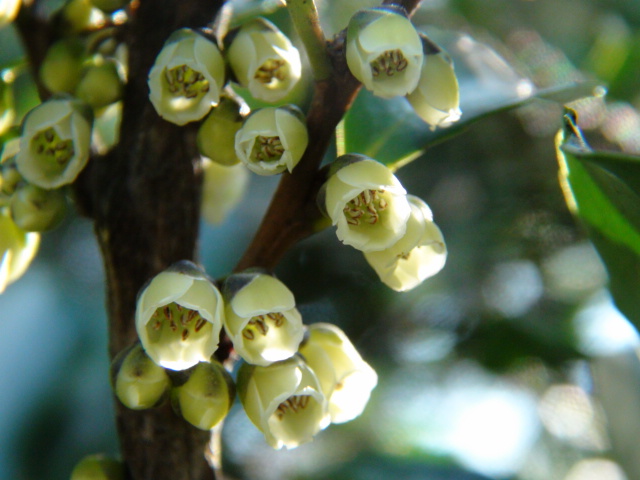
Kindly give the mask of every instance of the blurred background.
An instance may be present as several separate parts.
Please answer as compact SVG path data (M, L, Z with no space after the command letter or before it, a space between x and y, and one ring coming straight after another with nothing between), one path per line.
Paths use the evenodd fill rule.
M640 428L640 367L637 332L615 308L607 291L607 274L594 248L567 208L557 178L554 135L561 126L562 104L538 99L522 107L482 118L451 139L432 145L423 156L396 173L408 191L428 201L450 252L444 270L409 293L396 293L381 284L360 253L339 243L332 228L300 243L285 258L276 273L293 290L305 322L329 321L342 327L380 377L364 415L348 424L331 426L310 443L291 451L273 451L237 404L225 423L223 440L226 470L235 478L256 480L385 479L473 480L488 479L541 480L639 480L640 454L637 439ZM60 228L44 235L39 255L25 276L0 295L0 458L0 479L67 479L75 463L87 453L117 453L108 370L103 268L90 222L71 214ZM428 31L459 32L490 48L506 66L506 75L537 88L598 79L609 93L572 103L593 145L640 154L640 2L631 0L427 0L413 20ZM246 197L220 226L202 225L201 260L211 277L226 275L238 261L260 219L278 179L252 176ZM331 35L345 26L352 12L375 1L319 2L325 29ZM11 27L0 30L0 53L17 48ZM475 94L461 82L462 111ZM286 12L278 11L271 17L286 28ZM21 96L34 95L26 80Z

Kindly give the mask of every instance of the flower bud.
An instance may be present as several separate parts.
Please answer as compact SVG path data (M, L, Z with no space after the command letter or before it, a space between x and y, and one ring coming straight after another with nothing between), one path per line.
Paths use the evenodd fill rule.
M377 374L362 358L343 331L334 325L323 323L318 323L308 326L308 336L301 346L300 353L318 378L323 392L328 401L328 405L332 423L343 423L351 420L360 415L368 402L371 392L377 384Z
M312 440L314 435L329 425L330 419L327 408L327 403L315 374L297 355L287 360L275 363L265 367L243 364L239 369L237 383L238 395L249 419L263 433L268 444L277 450L283 447L291 449Z
M105 60L103 63L89 66L85 69L75 92L75 96L86 103L94 109L99 109L117 101L122 97L123 87L123 82L118 71L117 63L113 60Z
M125 474L124 465L119 461L100 454L93 454L85 457L76 465L71 474L70 480L124 480Z
M419 35L404 11L398 8L383 7L358 11L350 20L347 31L346 46L346 60L351 73L369 90L379 97L388 98L407 94L415 89L417 85L423 61L423 51Z
M13 93L10 82L5 81L0 75L0 135L3 135L12 125L15 118L15 113Z
M288 358L295 354L303 337L303 328L301 315L295 307L295 300L293 294L282 282L267 274L257 274L246 273L233 275L225 281L226 314L225 329L232 342L237 353L248 363L259 365L265 365Z
M272 175L288 170L290 173L300 160L308 144L308 134L304 118L299 110L290 105L286 107L270 107L261 109L254 112L246 119L244 124L235 136L235 146L237 157L252 171L261 175Z
M225 62L216 44L204 36L190 29L184 28L173 33L165 43L149 73L148 83L150 91L150 100L158 114L167 121L180 125L199 120L209 112L212 106L219 102L220 94L225 82Z
M249 174L244 165L240 164L232 166L222 166L203 157L203 169L204 175L201 212L204 219L211 224L218 224L222 222L228 214L242 199L246 191L249 179Z
M16 190L18 186L23 179L16 167L14 162L11 161L1 165L0 174L0 194L11 196ZM15 139L19 142L19 138Z
M27 181L45 189L51 189L72 183L88 161L91 136L91 121L87 120L86 113L79 102L67 99L51 99L41 104L30 111L23 121L20 150L16 157L16 163L18 170Z
M129 2L128 0L91 0L93 5L97 8L106 13L112 13L117 10L125 7Z
M153 362L139 343L116 357L113 364L114 386L115 393L118 398L126 407L136 410L146 409L156 406L161 400L170 386L170 380L164 369Z
M63 21L65 25L64 30L72 33L76 33L92 29L104 24L104 16L99 10L94 8L90 0L67 0L61 11Z
M319 198L321 206L325 207L327 215L331 218L332 224L337 226L336 236L344 243L362 251L373 251L382 250L392 245L404 235L410 212L405 190L397 179L385 165L360 155L344 155L338 159L336 166L337 171L329 177L322 190Z
M301 62L299 52L279 29L263 18L258 18L244 24L235 34L228 48L227 58L238 82L242 87L247 87L254 98L272 103L282 99L294 88L301 76Z
M0 0L0 28L10 23L14 20L18 13L22 0Z
M185 383L173 389L172 398L177 409L185 420L194 426L202 430L211 430L226 416L232 406L235 395L235 387L229 374L222 365L216 362L201 362L196 365Z
M59 190L46 190L34 185L28 184L18 188L12 196L10 208L12 217L17 226L26 231L31 232L41 232L55 228L64 218L67 208L67 203L65 194Z
M80 79L85 53L85 48L83 42L77 37L70 37L55 42L47 51L39 72L39 77L43 85L52 93L73 93Z
M202 271L189 261L182 261L173 265L153 278L143 289L138 297L135 320L139 338L146 352L157 365L174 370L184 370L202 361L208 361L213 353L217 350L220 333L224 319L224 310L222 296L215 286Z
M240 112L241 105L233 99L228 97L223 97L218 106L214 108L201 125L198 131L197 138L197 143L200 153L204 156L221 165L229 166L238 164L240 161L235 151L235 135L242 126L243 122L243 117Z
M385 250L373 252L365 252L365 258L385 284L396 291L407 291L417 286L423 281L439 272L444 266L447 255L447 249L441 232L437 226L432 220L432 213L426 203L417 197L409 195L408 199L411 207L411 215L408 221L405 235L395 244Z
M18 227L9 215L9 209L0 209L0 293L4 292L5 288L23 275L27 269L37 252L41 236L37 233L28 233Z
M420 117L434 129L438 127L447 127L459 120L461 113L459 106L459 87L451 59L425 36L421 36L424 47L425 59L421 71L419 82L417 88L407 96L409 102Z

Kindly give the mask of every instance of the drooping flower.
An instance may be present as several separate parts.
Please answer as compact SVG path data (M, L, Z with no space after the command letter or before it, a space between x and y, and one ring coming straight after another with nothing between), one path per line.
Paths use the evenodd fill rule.
M339 158L336 164L337 171L331 175L321 191L320 200L333 224L337 226L336 236L344 243L362 251L373 251L382 250L394 244L405 232L410 209L405 190L397 179L387 167L376 161L360 155L347 154Z
M173 33L165 43L149 73L148 83L150 91L150 100L159 115L167 121L180 125L199 120L205 116L219 101L221 92L225 82L225 64L221 53L215 43L193 30L183 28Z
M409 102L420 117L434 129L438 127L447 127L460 119L461 113L459 106L459 87L451 59L425 36L420 35L424 46L425 59L422 68L417 88L407 96Z
M174 370L184 370L202 361L208 361L213 353L217 350L220 332L224 321L224 309L222 297L219 291L206 275L191 262L181 261L155 276L141 292L138 299L135 318L138 335L146 352L157 365Z
M263 108L252 113L246 120L241 129L237 132L235 140L236 155L252 171L261 175L273 175L287 170L291 172L300 160L308 145L308 134L303 114L293 106Z
M72 183L88 161L91 136L91 116L86 107L76 100L55 98L43 103L31 110L23 121L20 149L16 157L16 164L19 172L27 181L42 188L49 189Z
M187 382L173 388L172 399L176 408L184 419L194 426L202 430L209 430L216 426L228 413L235 397L235 387L229 374L222 365L215 362L199 362L190 373Z
M206 158L203 158L203 169L204 175L202 195L202 207L201 211L204 219L211 224L218 224L222 222L233 208L242 200L248 185L249 179L249 173L245 166L241 164L230 166L224 166L216 163Z
M334 325L326 323L316 323L308 326L308 335L300 349L300 353L318 378L323 392L327 399L332 423L343 423L353 419L362 413L369 399L371 392L377 384L377 375L370 365L364 361L344 332Z
M116 357L113 364L114 390L117 397L126 407L137 410L150 408L158 404L170 387L170 380L164 369L156 364L145 352L140 343L124 351Z
M423 200L411 195L407 195L411 208L411 215L408 221L405 235L396 243L385 250L373 252L365 252L365 258L385 284L396 291L404 291L412 289L441 270L446 262L447 250L441 231L433 221L431 210Z
M40 233L29 233L23 230L16 225L10 216L9 209L0 209L0 293L3 293L7 286L15 281L24 274L37 252L40 241Z
M414 90L417 86L423 61L423 51L419 35L404 11L396 7L382 7L358 11L350 20L347 31L346 48L346 60L351 73L369 90L379 97L388 98L405 95Z
M242 87L247 87L254 98L268 102L276 102L284 98L298 82L301 76L301 64L299 52L291 43L289 39L273 24L262 18L258 18L244 24L233 37L227 51L227 57L237 80Z
M247 362L256 365L265 365L288 358L295 354L303 337L303 328L301 315L295 307L295 300L293 294L282 282L267 274L255 273L234 274L225 281L226 314L225 329L231 340L237 353Z
M247 415L254 425L263 433L268 444L277 450L283 447L291 449L312 440L316 434L330 423L330 416L328 412L326 399L322 392L319 382L315 374L297 355L289 359L266 366L243 364L239 370L237 384L238 394Z

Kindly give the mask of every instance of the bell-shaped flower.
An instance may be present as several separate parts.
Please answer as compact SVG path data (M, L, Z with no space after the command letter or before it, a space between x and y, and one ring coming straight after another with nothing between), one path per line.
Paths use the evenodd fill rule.
M300 111L293 106L263 108L252 113L245 121L243 126L237 133L235 139L235 147L238 158L252 171L261 175L273 175L287 170L291 172L303 156L308 144L308 134L305 120Z
M92 122L86 106L75 100L60 98L54 98L43 103L31 110L23 121L20 149L16 157L16 164L19 172L28 182L46 189L56 188L73 182L89 160Z
M295 307L295 300L291 291L279 280L267 274L255 273L234 274L226 280L224 288L226 303L225 330L232 341L236 351L248 364L265 365L291 357L296 353L304 333L301 315Z
M17 15L21 5L22 0L0 0L0 28L10 23L14 20Z
M228 97L222 97L219 104L212 111L201 124L196 139L198 148L201 154L216 163L226 166L237 165L240 161L235 150L235 136L238 131L242 127L244 119L241 113L242 107L236 100Z
M202 205L201 212L204 219L211 224L217 224L221 223L243 198L247 188L249 180L249 173L245 166L241 164L230 166L224 166L211 161L204 157L202 161L204 176L202 195Z
M308 334L300 348L300 353L318 378L323 392L327 399L332 423L342 423L352 420L362 413L370 397L371 392L377 384L377 374L362 358L344 332L334 325L325 323L316 323L308 326Z
M232 38L227 51L227 58L238 82L241 86L246 87L254 98L271 103L281 100L292 90L301 77L301 65L300 54L287 37L273 24L262 18L258 18L244 24L238 31L231 34Z
M93 454L85 457L75 466L70 476L70 480L125 480L125 468L122 462L101 454Z
M425 36L421 35L424 47L425 58L422 68L419 82L417 88L406 97L415 110L416 114L434 129L438 127L447 127L459 120L461 113L459 106L459 87L451 59Z
M150 408L158 404L170 387L170 381L166 371L155 363L145 352L140 343L124 351L114 359L112 370L114 389L117 398L128 408L137 410Z
M9 209L0 209L0 293L3 293L7 286L15 281L24 274L37 252L40 241L40 233L28 233L17 226L10 215Z
M425 202L417 197L409 195L408 197L411 208L411 215L408 221L405 235L395 244L385 250L373 252L365 252L365 258L374 269L384 284L397 291L407 291L417 286L423 281L439 272L446 262L447 250L441 231L433 221L432 212Z
M419 35L404 11L396 7L382 7L358 11L351 19L347 28L346 49L347 64L352 74L369 90L376 96L387 98L406 95L417 87L423 60L423 50Z
M312 370L297 356L265 367L243 364L239 370L237 380L238 395L249 419L263 433L268 444L276 449L286 448L291 449L312 440L315 434L326 427L330 422L326 399L322 391L318 379Z
M360 155L347 154L339 158L335 165L336 171L329 178L322 189L319 199L321 207L324 206L326 213L337 227L337 236L344 243L362 251L373 251L382 250L394 244L405 232L410 209L405 190L397 179L387 167L376 161Z
M31 184L28 184L20 186L12 195L10 207L12 217L17 226L22 229L29 232L41 232L55 228L64 218L67 208L67 203L65 193L59 189L46 190Z
M174 406L184 419L194 426L202 430L210 430L218 424L228 413L235 397L235 387L229 374L222 365L215 362L199 362L189 374L188 381L172 389L172 399Z
M221 92L225 82L225 64L221 53L216 44L202 35L190 29L184 28L173 33L164 45L149 73L148 83L150 91L150 100L158 114L167 121L180 125L202 119L219 101Z
M137 332L143 347L156 364L172 370L184 370L202 361L208 361L217 348L224 319L224 309L222 297L219 291L206 275L192 263L188 261L182 261L173 265L153 278L143 289L138 298L135 319Z

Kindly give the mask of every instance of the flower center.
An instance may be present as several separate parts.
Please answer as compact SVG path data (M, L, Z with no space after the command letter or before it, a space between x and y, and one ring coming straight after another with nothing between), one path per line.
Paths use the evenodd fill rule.
M396 73L405 70L408 64L408 63L401 50L396 49L394 50L387 50L370 63L371 70L373 77L376 77L385 72L387 76L392 76Z
M268 313L270 314L254 316L250 319L247 325L242 332L242 336L248 340L253 340L256 336L256 332L264 336L266 336L269 329L269 324L271 324L277 328L281 327L284 323L285 319L283 313Z
M74 149L73 140L62 140L52 126L46 129L37 133L31 140L31 147L41 158L49 162L54 163L59 166L62 166L69 162L75 153Z
M251 154L251 159L254 161L270 162L279 160L284 152L284 147L281 142L279 136L265 136L259 135L256 139Z
M376 224L379 220L380 216L380 212L385 210L388 205L387 201L382 197L384 190L365 190L355 197L347 203L343 210L345 216L348 224L358 226L362 222L372 225Z
M165 70L165 77L168 84L168 88L174 97L178 97L195 98L209 91L209 83L202 74L186 65L180 66Z
M267 85L273 82L274 78L278 81L285 81L287 74L286 62L281 59L268 59L257 69L253 77L260 82Z
M275 413L278 419L282 420L285 415L288 411L295 413L305 409L309 403L310 397L307 395L294 395L285 401L279 404L277 408Z
M189 309L174 302L163 307L156 309L149 322L153 331L161 333L164 331L168 333L170 331L174 335L179 335L181 340L184 341L191 335L198 334L209 322L202 317L198 311Z

